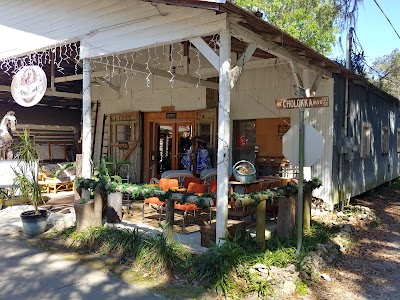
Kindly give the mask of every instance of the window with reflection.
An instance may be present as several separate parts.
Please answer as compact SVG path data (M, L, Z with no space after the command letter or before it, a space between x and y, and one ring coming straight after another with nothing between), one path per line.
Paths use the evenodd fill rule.
M255 160L255 156L256 134L255 130L256 128L256 124L255 120L235 120L233 124L234 130L234 159L233 163L240 160L246 160L254 164Z

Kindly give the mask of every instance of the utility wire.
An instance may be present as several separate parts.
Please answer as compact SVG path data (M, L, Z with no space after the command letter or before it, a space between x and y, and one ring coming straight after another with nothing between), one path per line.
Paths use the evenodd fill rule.
M399 34L394 27L391 22L382 9L376 0L374 0L374 1L385 17L391 26L393 30L394 30L396 34L399 38L400 40L400 36Z

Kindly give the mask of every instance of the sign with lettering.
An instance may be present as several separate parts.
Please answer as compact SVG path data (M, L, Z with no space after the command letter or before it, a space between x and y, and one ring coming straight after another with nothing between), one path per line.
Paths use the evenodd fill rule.
M11 84L11 92L12 96L17 103L22 106L26 107L30 107L36 105L43 97L46 91L47 87L47 81L45 72L38 66L31 65L33 66L26 66L20 69L14 77Z
M277 99L276 102L276 109L285 109L306 108L327 107L329 107L329 97L327 96L323 96L321 97L317 97L297 98Z

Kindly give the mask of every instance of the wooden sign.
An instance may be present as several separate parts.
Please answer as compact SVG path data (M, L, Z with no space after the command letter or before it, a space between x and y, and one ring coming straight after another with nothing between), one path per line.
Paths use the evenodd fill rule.
M128 143L124 143L120 142L118 145L118 148L121 149L128 149L129 148L129 144Z
M176 119L177 117L177 113L175 112L168 112L170 113L166 113L166 119Z
M173 112L175 111L175 107L173 106L161 106L161 111L164 112Z
M321 97L317 97L297 98L277 99L276 102L276 109L285 109L306 108L327 107L329 107L329 97L327 96L323 96Z

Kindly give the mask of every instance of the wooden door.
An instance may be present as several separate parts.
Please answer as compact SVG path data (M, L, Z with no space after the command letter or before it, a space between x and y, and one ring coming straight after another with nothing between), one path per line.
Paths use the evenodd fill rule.
M154 169L153 177L160 177L163 172L169 170L174 170L185 169L181 162L184 155L190 147L191 143L190 139L192 138L194 130L193 122L187 121L172 121L170 122L166 122L154 123L153 134L152 152L154 156L153 159L153 171Z
M140 181L140 162L139 127L139 112L129 112L131 113L110 114L109 147L108 155L110 160L114 162L129 162L132 166L125 165L121 165L116 172L119 175L124 178L130 178L131 183Z

